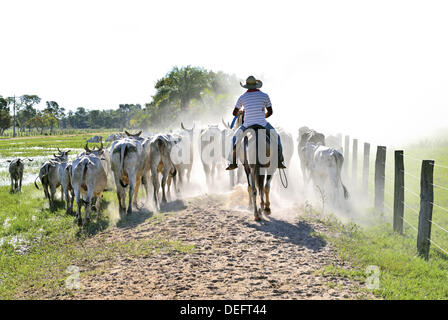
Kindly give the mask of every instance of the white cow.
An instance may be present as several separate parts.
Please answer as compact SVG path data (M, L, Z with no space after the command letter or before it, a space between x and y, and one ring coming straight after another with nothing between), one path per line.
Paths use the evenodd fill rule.
M176 137L169 135L158 134L153 136L150 142L149 165L153 187L153 200L156 208L159 206L158 195L160 185L158 176L160 172L162 175L161 187L162 191L162 203L165 204L166 202L165 186L168 181L168 187L170 184L172 179L168 179L169 175L173 178L175 190L176 188L176 182L175 178L177 171L175 166L171 158L171 152L173 147L180 137Z
M214 183L215 175L215 171L218 178L220 174L224 168L223 143L223 138L224 136L222 132L218 127L218 125L209 125L207 129L202 129L200 133L200 140L199 144L200 148L201 159L206 178L207 185L210 185Z
M149 139L140 138L141 131L135 135L128 134L128 137L114 142L111 148L111 165L114 176L116 186L120 212L120 215L126 211L126 206L125 202L126 198L126 189L129 185L129 204L127 210L127 214L131 214L133 205L137 208L137 197L139 188L143 177L146 182L149 180L147 176L149 165ZM149 189L149 184L145 183L147 198L148 196Z
M93 154L89 154L76 159L73 161L71 169L69 169L70 173L71 183L74 190L74 194L77 204L77 222L80 227L83 223L81 213L82 206L84 203L85 213L84 225L88 224L90 220L92 198L96 197L96 204L95 206L99 215L100 211L100 203L102 198L102 194L107 184L107 176L99 156Z
M341 172L344 159L342 154L335 149L317 144L307 143L305 147L302 148L304 159L304 164L310 173L310 177L313 181L316 187L320 188L322 192L327 192L330 196L330 200L333 204L337 204L337 202L340 198L340 190L343 189L343 198L348 199L349 194L341 179Z

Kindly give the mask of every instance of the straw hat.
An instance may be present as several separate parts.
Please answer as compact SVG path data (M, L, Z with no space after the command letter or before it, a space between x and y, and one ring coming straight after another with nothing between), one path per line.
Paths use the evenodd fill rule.
M257 89L262 87L262 82L261 80L257 80L255 77L251 76L249 76L246 80L246 84L243 85L240 81L240 85L244 88L249 89Z

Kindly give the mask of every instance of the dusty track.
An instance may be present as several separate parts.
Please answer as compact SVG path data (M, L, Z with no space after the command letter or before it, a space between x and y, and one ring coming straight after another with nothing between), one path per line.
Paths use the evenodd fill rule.
M98 267L102 272L90 272L85 268L80 268L86 275L82 277L81 288L74 291L73 296L60 296L56 298L95 299L356 299L362 297L358 290L361 284L351 280L330 276L319 276L314 273L330 264L350 268L336 258L334 249L315 233L326 233L325 226L306 222L292 209L275 213L260 223L254 222L251 212L228 209L226 204L228 200L226 196L204 196L186 201L171 208L175 211L164 215L163 219L147 219L151 214L134 213L125 227L115 227L97 235L87 241L93 246L99 241L125 242L133 239L156 238L163 238L167 240L181 240L185 243L195 244L194 252L183 254L158 253L144 257L119 257Z

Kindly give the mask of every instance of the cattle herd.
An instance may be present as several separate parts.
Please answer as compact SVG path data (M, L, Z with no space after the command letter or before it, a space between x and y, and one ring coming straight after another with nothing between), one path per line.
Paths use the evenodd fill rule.
M261 213L270 214L269 199L270 180L275 172L267 173L266 184L251 174L251 167L242 156L237 157L241 165L237 171L224 171L225 165L232 137L236 129L223 121L224 129L220 129L219 125L209 125L197 130L199 141L195 143L195 125L190 129L186 128L182 122L178 130L155 134L138 132L133 134L128 132L109 135L105 141L111 143L108 148L104 148L101 135L89 139L84 148L71 162L68 158L69 150L63 151L58 148L58 153L42 165L34 183L39 190L38 179L42 185L45 197L49 200L50 208L54 208L55 195L58 187L61 187L61 199L65 200L66 214L72 214L75 200L77 206L75 221L81 226L89 223L92 209L99 215L102 195L108 186L108 180L113 181L118 200L120 217L131 214L134 208L138 208L137 200L140 186L144 186L147 201L151 198L151 188L153 205L158 209L167 202L172 185L177 195L181 189L189 187L194 157L194 148L199 148L200 158L208 186L216 183L216 177L225 174L229 176L230 188L243 180L243 169L246 174L249 196L249 204L254 210L256 220L260 220ZM298 131L298 153L302 170L303 182L305 186L312 180L314 186L327 190L331 195L330 200L335 203L342 199L348 199L348 192L341 179L341 171L343 163L342 148L337 137L328 137L307 127L301 127ZM25 159L8 160L11 179L11 193L21 191ZM282 141L286 166L290 166L294 148L294 142L291 134L282 129L277 128ZM258 192L261 202L259 211L257 207L255 184L262 184ZM89 141L102 144L92 150L88 145ZM84 220L81 214L84 205ZM256 170L257 176L262 174Z

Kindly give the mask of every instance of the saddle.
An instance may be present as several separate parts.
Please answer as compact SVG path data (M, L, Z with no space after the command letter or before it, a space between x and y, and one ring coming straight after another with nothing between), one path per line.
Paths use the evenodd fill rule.
M261 167L269 167L270 163L270 161L264 164L260 163L259 154L258 147L259 149L259 140L258 142L259 137L258 130L262 129L266 130L266 128L260 125L256 124L245 128L246 129L242 132L245 132L250 129L254 131L255 135L256 155L256 164L260 166ZM248 135L245 135L243 140L243 144L245 152L244 151L245 158L245 162L249 161L248 160L248 154L247 156L249 140L247 136ZM266 143L266 150L270 150L270 139L269 135L265 135Z

